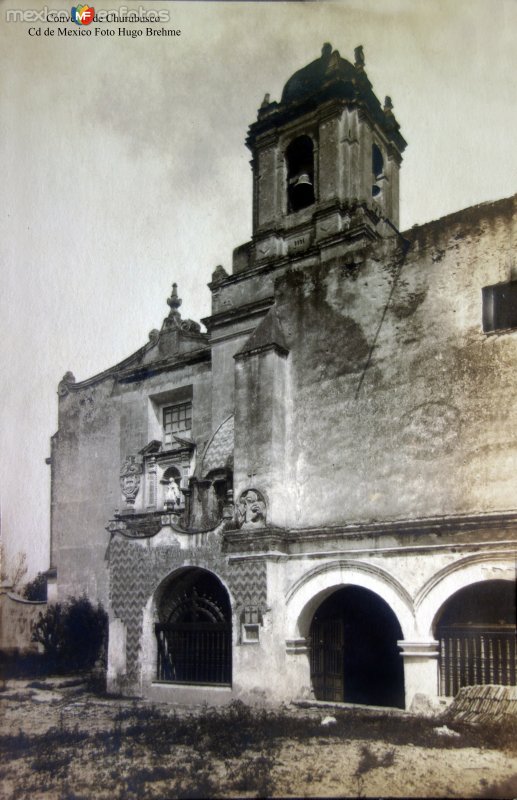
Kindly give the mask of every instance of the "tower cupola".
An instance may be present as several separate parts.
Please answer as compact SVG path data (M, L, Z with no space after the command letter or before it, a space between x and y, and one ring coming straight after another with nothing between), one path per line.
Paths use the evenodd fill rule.
M253 185L253 246L255 263L280 257L338 235L365 236L374 239L387 234L399 222L399 170L406 143L400 132L390 96L381 105L366 74L363 46L356 46L352 65L326 42L319 58L294 73L285 84L280 102L272 101L267 93L258 111L257 120L250 126L246 143L252 153Z

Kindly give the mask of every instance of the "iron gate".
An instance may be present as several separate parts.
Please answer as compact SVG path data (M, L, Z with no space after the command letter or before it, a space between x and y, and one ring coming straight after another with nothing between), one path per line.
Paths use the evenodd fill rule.
M314 619L311 628L311 646L310 653L311 675L313 688L316 699L339 702L344 701L344 623L343 619L318 620Z
M201 576L198 583L191 586L185 591L168 598L166 621L157 623L155 627L158 653L157 664L157 680L182 683L230 684L232 656L231 647L231 612L228 601L221 588L212 579Z
M185 624L156 624L155 629L158 645L157 679L161 681L218 684L231 684L231 633L226 625L203 623L187 623Z
M516 631L515 626L506 625L492 626L471 625L467 626L453 625L439 629L440 651L440 695L455 696L462 686L491 684L516 685Z

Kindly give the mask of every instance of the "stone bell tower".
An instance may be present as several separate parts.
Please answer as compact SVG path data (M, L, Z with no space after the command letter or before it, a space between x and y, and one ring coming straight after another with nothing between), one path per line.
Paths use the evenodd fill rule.
M351 64L327 43L323 45L321 57L295 73L285 85L280 102L271 102L267 94L258 112L258 119L250 126L246 142L253 155L253 262L257 264L309 249L315 245L323 248L336 237L376 239L391 234L399 219L399 169L406 144L393 113L391 99L386 97L383 107L373 92L365 70L365 60L362 47L355 48L355 64Z

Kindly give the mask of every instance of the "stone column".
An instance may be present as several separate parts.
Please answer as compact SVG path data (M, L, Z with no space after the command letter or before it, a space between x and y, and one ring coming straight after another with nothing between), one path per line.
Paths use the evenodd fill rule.
M276 135L270 135L261 143L261 147L257 154L257 179L258 183L257 198L257 230L253 233L266 229L273 228L279 213L278 195L277 146L277 139Z
M431 702L436 700L438 696L438 668L439 642L430 639L414 641L402 640L397 642L404 662L405 698L406 709L410 709L416 695L425 695Z
M371 203L372 197L372 151L373 139L372 132L364 112L360 111L358 113L359 123L358 127L359 135L359 162L357 172L358 185L356 187L357 197L360 202Z
M316 189L318 203L336 202L341 192L343 165L343 154L340 144L340 127L341 108L334 109L320 120L319 135L319 148L315 154L315 168L317 158L318 176L314 176L319 180Z
M286 651L285 676L287 691L291 700L302 699L314 699L314 695L311 684L310 667L310 661L309 656L310 652L308 639L303 638L299 638L292 640L286 640Z
M244 349L235 356L235 396L236 400L235 423L234 484L237 499L245 489L254 489L262 493L268 505L266 523L268 527L284 527L290 510L286 489L285 471L286 465L287 430L289 411L287 349L280 342L280 331L270 315L259 327L255 339L250 338Z
M109 623L109 634L107 676L107 690L116 693L121 691L127 671L126 656L126 641L127 633L126 626L123 621L113 616Z

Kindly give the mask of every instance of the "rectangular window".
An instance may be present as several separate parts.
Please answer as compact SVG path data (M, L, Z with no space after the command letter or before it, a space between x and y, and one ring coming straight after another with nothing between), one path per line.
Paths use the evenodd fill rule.
M517 281L512 281L489 286L483 287L482 291L483 307L483 332L489 332L500 331L517 328Z
M175 443L174 436L175 434L187 436L191 436L192 412L192 405L189 401L185 403L169 406L163 409L163 421L164 447L172 447Z
M254 644L260 642L260 629L258 624L244 624L242 627L242 643L250 643Z

